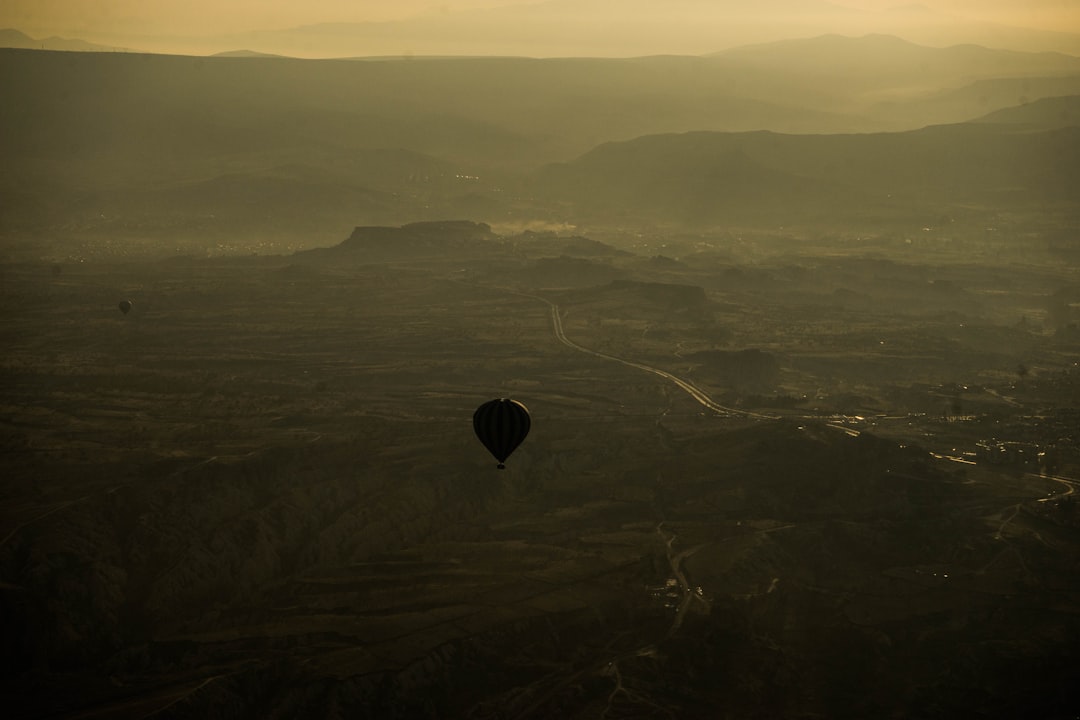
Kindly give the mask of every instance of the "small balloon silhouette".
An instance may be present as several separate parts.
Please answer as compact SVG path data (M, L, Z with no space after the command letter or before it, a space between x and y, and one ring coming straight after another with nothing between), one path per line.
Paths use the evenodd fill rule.
M505 461L527 436L531 426L531 419L527 408L520 402L506 398L500 398L483 403L475 412L473 418L474 431L482 443L497 460L499 469L505 469Z

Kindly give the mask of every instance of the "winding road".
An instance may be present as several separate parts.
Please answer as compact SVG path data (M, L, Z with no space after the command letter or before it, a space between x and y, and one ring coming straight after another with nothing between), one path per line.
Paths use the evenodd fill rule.
M579 352L614 362L659 376L673 383L704 407L720 415L749 417L762 420L776 420L776 417L721 405L713 400L710 396L692 383L664 370L651 366L587 348L569 339L566 335L563 327L559 306L555 303L540 296L523 293L508 291L521 296L541 301L549 306L554 336L562 344Z
M563 327L559 306L555 303L541 296L507 289L499 287L502 291L542 302L549 307L554 337L562 344L576 351L617 363L659 376L673 383L704 407L718 414L729 416L740 416L763 420L778 420L778 417L721 405L713 400L710 396L692 383L664 370L643 363L632 361L585 347L568 338ZM1075 493L1080 481L1076 479L1057 475L1048 475L1036 476L1056 482L1065 488L1065 492L1037 500L1043 502ZM823 422L823 426L843 432L852 437L859 437L861 431L833 422ZM930 452L937 459L968 465L978 464L968 459L953 455L946 455ZM1001 397L1006 401L1016 403L1010 398ZM806 417L808 420L821 418Z
M701 604L705 613L708 614L710 607L709 602L690 585L682 569L682 561L706 546L710 543L703 543L674 554L673 545L677 536L673 533L669 534L665 531L662 522L656 526L656 531L665 544L667 557L673 576L677 582L683 597L667 635L668 638L674 636L681 626L684 618L691 605L696 602Z

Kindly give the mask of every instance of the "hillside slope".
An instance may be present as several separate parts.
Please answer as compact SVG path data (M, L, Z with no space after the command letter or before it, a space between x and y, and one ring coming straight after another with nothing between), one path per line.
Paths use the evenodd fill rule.
M812 217L851 219L873 212L935 217L961 206L992 206L998 210L1058 204L1076 210L1080 176L1080 126L1021 134L1004 125L969 124L934 127L912 132L858 135L785 135L773 133L697 133L643 137L630 142L605 144L571 163L551 166L536 176L537 188L554 202L570 204L583 218L615 214L689 223L713 223L728 219L790 221Z
M1006 108L990 113L976 120L976 122L1023 126L1034 129L1050 129L1074 126L1080 126L1080 95L1068 95L1064 96L1044 98L1018 106Z
M778 134L743 149L744 140L681 161L675 143L655 151L673 157L651 163L646 174L632 161L597 195L619 204L643 196L646 209L660 200L675 218L705 218L718 193L747 211L761 206L753 188L769 188L773 203L818 206L838 193L856 199L884 188L865 184L866 168L896 167L911 183L910 157L928 156L929 169L944 156L967 164L978 182L1020 169L1027 184L1041 157L1052 164L1071 155L1047 144L1030 147L1031 169L1018 160L993 157L989 144L974 154L948 147L948 141L968 145L964 133L914 146L881 135L865 141L850 134L912 129L931 123L965 121L1019 102L1080 92L1080 60L1063 55L1010 53L982 48L934 49L873 35L865 38L825 37L704 57L658 57L627 59L446 58L318 61L257 57L193 57L0 50L0 156L0 232L21 237L72 238L88 244L127 238L179 248L181 243L226 244L272 238L293 247L326 243L351 227L465 216L487 222L561 219L566 187L580 187L572 172L546 191L519 190L517 175L553 161L569 161L605 143L635 141L626 147L643 148L637 137L692 132L843 134L848 140L782 141ZM831 144L864 143L849 160ZM627 193L618 186L647 181L660 186ZM840 160L824 176L819 167L836 151ZM574 190L570 206L593 201ZM599 166L588 172L602 185L608 184ZM700 164L719 152L724 161Z

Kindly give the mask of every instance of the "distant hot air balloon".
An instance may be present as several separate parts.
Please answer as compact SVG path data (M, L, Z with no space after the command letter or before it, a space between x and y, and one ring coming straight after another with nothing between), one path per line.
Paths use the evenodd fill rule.
M498 469L505 469L505 461L527 436L531 426L531 419L527 408L520 402L506 398L499 398L483 403L475 412L473 418L474 431L481 442L498 461Z
M130 311L132 307L132 302L128 300L122 300L119 304L119 308L122 313L126 315Z

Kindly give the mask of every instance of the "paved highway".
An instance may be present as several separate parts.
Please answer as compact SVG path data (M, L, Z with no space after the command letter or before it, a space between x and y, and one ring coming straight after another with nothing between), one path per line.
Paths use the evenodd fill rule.
M772 420L777 418L767 415L721 405L713 400L710 396L692 383L664 370L646 364L624 359L619 357L587 348L569 339L565 334L558 305L540 296L516 293L542 301L549 306L555 338L562 344L579 352L615 362L660 376L673 383L704 407L718 414L725 415L739 415L764 420Z

